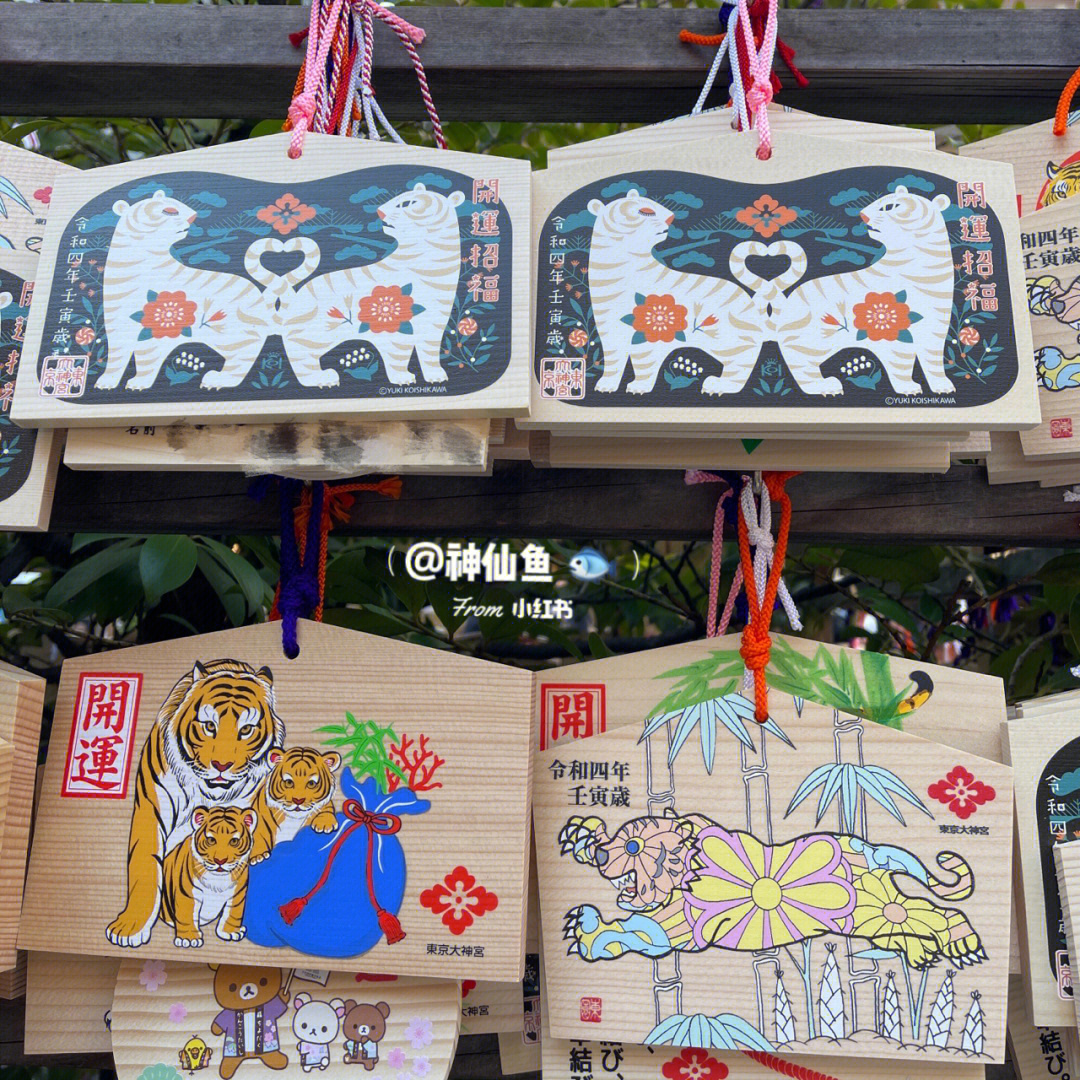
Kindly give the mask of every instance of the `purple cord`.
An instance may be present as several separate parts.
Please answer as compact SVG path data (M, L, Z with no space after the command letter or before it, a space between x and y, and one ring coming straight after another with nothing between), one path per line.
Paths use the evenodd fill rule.
M326 485L322 482L312 482L312 503L308 526L304 560L301 562L295 534L294 520L295 506L303 487L303 481L281 478L280 483L281 534L281 560L278 608L282 623L282 643L285 656L292 660L299 655L297 628L299 618L308 617L314 612L320 600L318 572L321 523Z

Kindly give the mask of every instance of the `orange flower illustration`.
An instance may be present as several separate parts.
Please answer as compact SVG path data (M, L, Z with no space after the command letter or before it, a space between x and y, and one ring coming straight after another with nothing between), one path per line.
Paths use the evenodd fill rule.
M194 324L196 315L196 302L187 300L185 292L160 292L155 298L144 305L141 321L141 325L150 331L150 336L155 339L180 337L185 329L189 328Z
M798 215L794 210L780 204L771 195L763 194L750 206L744 208L736 213L736 220L752 228L754 232L765 238L770 238L781 228L795 221Z
M664 1080L724 1080L729 1074L728 1067L710 1055L705 1049L688 1047L682 1050L680 1054L663 1065L660 1071Z
M74 336L76 343L82 346L86 346L93 342L95 335L94 330L86 325L77 330Z
M294 230L301 224L316 216L316 210L302 202L290 193L286 193L271 204L259 210L256 215L259 220L271 225L274 230L283 235L287 234Z
M863 331L871 341L894 341L911 326L910 307L893 293L867 293L864 302L853 305L854 325L857 330Z
M632 325L634 330L643 333L646 341L651 342L661 341L672 342L677 334L683 332L687 328L686 307L675 303L674 297L670 294L660 295L650 294L634 307Z
M460 320L457 325L457 330L462 337L467 337L477 332L478 328L477 322L472 317L465 317Z
M569 333L568 337L568 341L571 346L579 349L583 348L588 344L589 338L588 334L583 328L576 328Z
M359 318L362 323L367 323L372 333L397 332L401 326L409 321L413 314L413 302L411 296L404 294L400 286L376 286L370 295L359 300Z
M455 935L461 935L475 921L498 907L498 898L496 894L477 884L476 878L462 866L458 866L432 887L423 891L420 896L420 903L437 915L441 915L441 922Z

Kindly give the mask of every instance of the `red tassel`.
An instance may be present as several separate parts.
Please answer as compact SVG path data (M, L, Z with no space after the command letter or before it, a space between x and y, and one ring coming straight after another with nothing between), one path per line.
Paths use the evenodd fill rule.
M377 917L379 925L386 937L388 944L393 944L403 940L406 936L397 917L389 911L380 908Z
M307 37L309 32L308 28L304 28L303 30L289 33L288 37L290 42L295 48L299 48Z
M282 918L287 925L292 925L303 911L306 905L307 901L305 897L298 897L279 907L279 912Z

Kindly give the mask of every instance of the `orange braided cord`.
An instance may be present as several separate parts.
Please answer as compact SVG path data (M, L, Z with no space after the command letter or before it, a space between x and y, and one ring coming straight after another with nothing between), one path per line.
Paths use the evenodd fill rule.
M679 35L680 42L702 46L717 47L723 43L726 35L722 34L704 35L695 33L685 28L680 30Z
M1066 131L1069 110L1075 93L1080 86L1080 67L1070 77L1062 91L1056 109L1053 130L1054 135L1060 137L1064 135Z
M785 562L792 511L790 498L785 491L786 482L798 472L765 472L762 477L771 498L780 504L781 514L771 567L766 582L764 593L759 602L749 547L748 529L744 517L740 511L738 527L740 556L748 602L749 618L742 635L740 654L754 681L755 718L759 724L768 720L768 692L765 674L771 651L770 623Z

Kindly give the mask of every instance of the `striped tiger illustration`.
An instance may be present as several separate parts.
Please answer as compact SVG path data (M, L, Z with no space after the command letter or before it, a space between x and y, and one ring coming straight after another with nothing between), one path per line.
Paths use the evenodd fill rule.
M241 940L246 934L243 919L248 882L248 871L258 818L254 809L229 806L208 807L199 805L190 814L192 832L169 852L164 861L161 919L175 930L174 945L186 948L200 947L203 943L202 926L217 920L216 935L223 940Z
M247 807L270 770L269 752L284 743L285 728L276 711L272 673L266 666L257 670L242 661L224 659L198 663L180 678L164 702L143 747L138 768L128 847L126 905L105 931L109 942L134 948L147 942L161 909L164 857L188 836L192 828L191 815L195 807Z
M105 369L94 384L101 391L117 388L133 360L136 374L127 381L125 389L144 390L153 386L169 354L180 344L182 335L203 341L229 361L236 350L250 350L249 335L237 320L238 307L258 301L260 291L256 283L243 276L188 266L173 256L171 248L186 237L197 216L196 210L158 190L152 196L130 203L120 199L112 206L119 219L109 245L103 277L103 315L109 349Z
M860 213L871 239L885 246L883 255L866 268L804 281L790 294L777 321L778 341L784 360L799 386L808 393L839 394L843 388L839 379L823 376L819 366L842 348L861 346L877 355L896 394L913 395L923 391L913 377L915 361L919 363L930 393L954 393L955 387L944 371L944 350L952 315L954 276L951 242L942 212L950 203L943 193L930 200L898 184L894 192L872 202Z
M945 882L908 850L844 834L810 833L785 843L765 844L748 832L729 831L702 814L680 815L669 809L663 816L635 817L609 836L603 819L572 816L559 833L560 853L595 869L617 891L618 918L605 919L593 905L580 905L567 912L564 934L572 951L590 963L635 954L656 958L675 952L699 952L711 947L750 952L785 946L829 934L866 939L872 946L903 954L913 969L925 969L942 960L962 966L987 959L981 940L962 911L904 893L896 878L909 876L938 898L959 903L974 894L975 880L968 862L948 850L937 854L937 866L954 880Z
M318 833L334 832L338 824L333 802L336 785L335 774L341 764L341 754L305 747L291 747L284 750L275 747L269 751L270 773L258 791L252 807L259 816L251 862L256 863L269 856L275 844L292 840L303 827L308 826Z
M1047 180L1041 190L1036 203L1036 210L1059 203L1080 193L1080 154L1075 154L1058 164L1048 160L1046 167Z
M377 211L384 231L397 245L389 255L375 263L319 275L304 283L289 301L286 329L281 332L291 363L306 355L305 364L315 363L335 346L363 338L371 340L379 351L388 380L398 386L416 382L409 367L414 351L424 380L433 384L448 381L440 360L442 342L453 308L461 267L461 237L456 208L465 200L460 190L444 195L419 184L382 204Z
M798 244L780 241L767 246L753 242L738 244L730 256L730 272L739 284L722 278L678 271L661 262L653 252L667 237L675 216L668 208L632 189L606 205L597 198L590 201L587 209L595 215L589 254L589 278L592 307L603 353L603 373L594 388L601 393L619 390L628 362L633 374L626 391L637 394L651 392L666 358L679 347L697 347L723 363L722 375L706 378L705 387L711 393L734 393L742 388L753 369L783 293L800 279L806 268L806 255ZM791 265L769 282L747 271L746 259L753 255L786 256Z
M277 333L287 342L292 332L312 316L312 311L295 302L295 287L317 270L321 257L319 245L307 237L293 237L285 241L272 238L254 241L245 252L245 271L263 288L262 292L245 299L236 309L236 332L243 336L226 360L221 370L209 370L203 376L200 387L211 390L239 386L254 365L268 336ZM300 385L326 388L338 385L337 372L320 368L320 357L301 350L287 349L287 358ZM301 253L303 261L296 267L282 275L269 270L261 263L264 254Z

